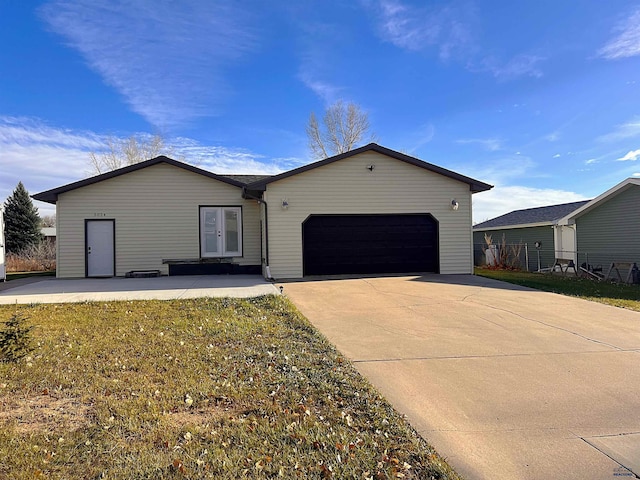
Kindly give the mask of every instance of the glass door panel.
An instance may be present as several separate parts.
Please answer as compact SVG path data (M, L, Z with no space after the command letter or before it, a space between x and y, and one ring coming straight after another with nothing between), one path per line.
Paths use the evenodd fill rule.
M202 257L220 255L221 250L220 245L221 233L220 216L220 212L218 208L203 208L201 215L201 241Z
M225 255L235 254L239 254L240 250L240 221L239 209L234 208L232 209L224 209L224 213L225 249Z

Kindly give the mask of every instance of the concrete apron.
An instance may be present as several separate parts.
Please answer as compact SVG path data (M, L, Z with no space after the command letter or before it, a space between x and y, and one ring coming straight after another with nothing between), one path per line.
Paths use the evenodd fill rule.
M604 479L640 475L640 313L564 296L540 292L474 276L435 275L420 277L398 277L328 280L284 284L284 292L321 332L328 337L409 421L464 477L471 479Z
M207 297L228 297L245 298L271 294L279 294L279 290L259 275L207 275L205 276L181 276L146 278L66 279L49 278L11 288L0 290L0 304L60 303L90 301L131 300L142 300L157 299L162 300ZM11 286L12 281L3 286Z

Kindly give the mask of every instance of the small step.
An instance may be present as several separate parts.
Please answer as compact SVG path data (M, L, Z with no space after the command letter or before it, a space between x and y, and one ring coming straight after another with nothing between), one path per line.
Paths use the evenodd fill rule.
M141 270L137 271L131 271L126 273L125 276L127 278L145 278L158 277L162 276L160 270Z

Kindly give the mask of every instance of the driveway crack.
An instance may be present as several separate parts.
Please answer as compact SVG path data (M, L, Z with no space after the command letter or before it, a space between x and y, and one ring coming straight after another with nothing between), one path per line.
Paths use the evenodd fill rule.
M567 333L571 334L588 341L597 344L606 346L618 350L622 351L622 348L612 344L592 338L569 329L550 324L540 320L529 318L511 310L490 305L478 302L472 302L483 306L490 309L503 312L508 313L524 320L535 323Z
M370 359L353 359L352 363L382 363L389 362L412 361L439 360L461 360L468 359L491 358L533 357L538 356L566 355L570 354L575 355L594 354L613 353L600 350L592 351L568 352L543 352L521 353L490 354L484 355L462 355L440 356L410 357L405 357ZM634 352L634 350L617 349L621 352Z

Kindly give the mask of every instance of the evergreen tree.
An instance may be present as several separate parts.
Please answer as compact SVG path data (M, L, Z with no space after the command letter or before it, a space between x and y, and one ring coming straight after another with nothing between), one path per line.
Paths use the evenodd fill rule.
M11 195L4 203L5 211L5 243L7 252L17 253L29 246L39 244L42 238L40 231L40 226L41 222L38 211L21 181Z

